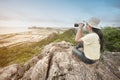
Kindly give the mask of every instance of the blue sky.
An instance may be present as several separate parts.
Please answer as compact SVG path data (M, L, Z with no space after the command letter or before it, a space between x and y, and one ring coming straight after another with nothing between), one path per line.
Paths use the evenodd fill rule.
M51 26L52 27L73 27L73 24L87 19L91 17L96 17L100 19L101 21L101 22L100 26L104 26L109 25L119 26L120 24L120 0L0 0L0 27L21 27L39 26L47 27Z

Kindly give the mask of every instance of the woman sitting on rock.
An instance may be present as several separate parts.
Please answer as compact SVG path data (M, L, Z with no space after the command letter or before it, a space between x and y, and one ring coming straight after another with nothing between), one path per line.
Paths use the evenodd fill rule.
M99 27L98 26L99 22L100 24L100 20L96 18L93 17L89 19L90 20L85 21L86 26L85 24L86 29L89 33L84 36L83 35L83 28L84 24L83 23L79 23L78 25L79 29L76 34L75 41L79 43L80 45L79 45L72 49L74 50L72 50L73 54L74 54L81 60L86 63L91 64L95 62L100 59L101 52L103 51L103 44L104 40L103 35ZM84 50L83 51L78 49L78 48L82 47L83 47ZM81 45L82 43L84 45Z

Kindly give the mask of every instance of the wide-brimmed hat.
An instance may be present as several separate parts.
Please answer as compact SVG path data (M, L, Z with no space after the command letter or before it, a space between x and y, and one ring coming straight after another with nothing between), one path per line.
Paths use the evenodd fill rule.
M87 24L94 28L100 29L100 27L98 26L100 22L100 19L93 17L85 21Z

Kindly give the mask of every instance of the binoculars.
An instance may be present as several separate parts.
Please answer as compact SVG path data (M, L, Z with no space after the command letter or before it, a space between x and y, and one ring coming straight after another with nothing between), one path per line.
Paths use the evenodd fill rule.
M75 22L74 27L79 27L79 25L80 24L76 23ZM83 25L84 26L85 26L84 22Z

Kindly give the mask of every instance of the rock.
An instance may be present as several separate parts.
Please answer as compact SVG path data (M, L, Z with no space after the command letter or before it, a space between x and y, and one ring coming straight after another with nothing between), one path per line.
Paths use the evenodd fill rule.
M31 80L45 80L46 79L47 71L49 65L49 61L50 57L48 56L44 57L42 60L38 61L38 62L33 69L31 76Z
M0 80L120 80L120 57L120 52L108 52L104 53L101 59L95 63L93 64L86 64L80 60L74 55L72 54L72 50L73 46L69 42L61 41L63 42L54 43L48 44L50 45L45 46L41 53L37 56L34 57L27 62L23 65L12 65L4 68L0 70Z
M114 52L113 51L111 55L111 53L105 54L104 55L104 61L103 59L104 63L104 65L105 63L107 67L108 66L112 73L118 77L119 79L120 77L120 69L119 71L120 65L120 53Z
M14 65L11 65L0 70L0 80L10 80L12 76L16 74L17 72L18 65L16 64L12 64Z
M24 64L24 67L25 71L29 70L30 68L30 66L28 62Z
M24 66L19 66L18 68L18 72L17 72L19 77L21 78L24 74L25 72Z
M33 67L32 67L27 71L26 71L21 79L22 80L31 80L30 76L33 70Z
M109 53L107 55L105 55L106 56L106 58L104 57L105 59L104 59L105 61L103 61L102 60L97 62L91 65L83 63L81 60L77 59L77 57L74 56L74 55L72 55L71 51L73 47L71 45L70 43L67 43L67 42L60 42L60 43L50 44L50 45L46 46L42 53L44 55L44 58L39 61L41 63L38 63L35 65L34 69L33 68L32 75L31 75L31 80L120 80L119 75L118 74L120 74L120 71L119 70L117 70L118 71L116 74L112 72L114 72L114 69L112 69L107 65L109 63L109 61L106 61L106 59L108 60L109 59L112 60L111 57L108 56L107 55L109 55ZM116 62L119 62L119 59L116 58ZM50 56L50 53L52 56ZM50 56L48 59L48 56ZM51 57L51 59L49 59ZM111 63L112 61L110 61ZM120 64L118 64L120 66ZM46 64L46 63L48 63ZM38 69L38 68L40 68ZM41 72L39 73L39 72ZM35 73L37 73L35 74ZM111 54L112 55L112 54ZM114 61L113 61L114 62ZM44 64L43 63L44 63ZM116 66L116 65L115 66ZM34 77L34 78L33 78Z

